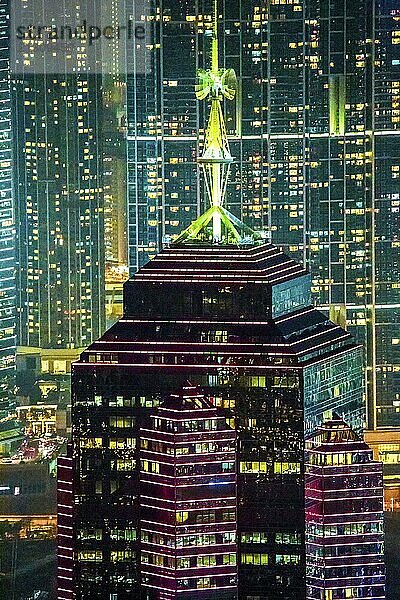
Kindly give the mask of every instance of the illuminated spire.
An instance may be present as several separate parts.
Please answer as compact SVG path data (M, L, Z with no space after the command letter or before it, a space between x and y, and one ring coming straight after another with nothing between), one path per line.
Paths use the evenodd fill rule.
M199 160L204 174L207 192L210 203L210 208L194 222L177 238L176 242L196 238L200 232L205 230L208 225L212 220L212 238L214 242L222 242L224 225L226 232L225 239L230 238L238 241L245 236L257 237L251 229L246 226L226 209L223 204L226 193L231 163L233 159L230 152L222 106L224 98L233 101L237 88L237 82L235 73L233 69L219 69L218 31L218 0L214 0L214 15L211 58L211 69L206 70L199 70L197 74L196 97L200 100L210 99L211 107L205 138L205 142L203 154Z

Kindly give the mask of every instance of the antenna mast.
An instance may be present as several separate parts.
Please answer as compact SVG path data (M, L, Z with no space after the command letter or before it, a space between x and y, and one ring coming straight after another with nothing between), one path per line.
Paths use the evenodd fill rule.
M229 147L222 107L224 96L230 99L234 97L236 90L236 78L233 70L219 69L218 26L218 0L214 0L213 30L212 45L212 59L211 69L206 72L199 72L200 83L197 87L197 97L202 100L210 96L211 100L211 108L205 138L205 144L203 154L199 161L202 166L206 182L207 192L211 206L214 210L212 217L213 241L222 241L222 218L221 213L218 209L222 207L226 191L230 167L233 160Z
M203 154L198 160L203 170L210 207L184 231L176 238L175 243L179 243L186 240L194 239L212 223L212 241L219 243L223 241L222 225L225 229L225 241L232 240L240 241L246 236L255 239L259 236L226 209L223 204L226 193L230 169L233 160L229 147L223 111L223 99L233 100L237 90L237 79L233 69L219 68L218 27L218 0L214 0L211 58L211 68L207 70L200 69L197 73L196 96L198 100L210 99L210 112L206 130Z

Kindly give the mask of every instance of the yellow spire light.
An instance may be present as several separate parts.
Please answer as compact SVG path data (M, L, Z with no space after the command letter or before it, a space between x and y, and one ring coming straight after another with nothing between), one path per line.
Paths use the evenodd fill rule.
M222 107L223 97L233 99L236 92L236 77L233 70L219 69L218 42L218 0L214 0L214 13L212 47L212 61L211 69L205 72L201 70L198 75L200 83L197 87L197 98L204 99L211 96L211 109L206 134L203 154L199 161L202 165L205 178L207 191L211 206L215 209L222 206L226 191L230 168L233 159L229 147ZM213 240L219 242L222 238L221 213L216 209L213 214Z
M205 70L200 69L197 73L196 96L198 100L204 100L210 98L210 113L205 135L205 141L203 153L198 162L201 164L205 179L206 187L210 203L210 208L177 237L176 243L189 239L193 239L212 222L212 238L214 242L223 242L222 226L224 225L226 234L226 240L231 239L238 241L244 236L255 238L260 237L223 207L231 164L233 160L229 146L223 111L223 99L233 100L237 90L237 79L233 69L219 69L218 34L218 0L214 0L213 30L211 56L211 69Z

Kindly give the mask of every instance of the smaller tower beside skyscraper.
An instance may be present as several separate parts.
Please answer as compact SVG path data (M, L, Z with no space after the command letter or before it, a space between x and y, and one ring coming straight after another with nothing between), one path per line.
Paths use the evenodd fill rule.
M151 426L140 430L140 493L141 565L143 588L148 591L148 599L167 600L179 597L183 600L197 600L211 598L237 600L237 546L236 539L237 519L236 432L228 425L222 413L195 388L185 387L177 394L171 394L151 417Z
M73 460L71 454L71 445L67 446L67 455L58 458L57 465L57 523L58 533L57 556L57 574L58 600L75 600L74 587L74 548L73 544L74 508L73 480L72 476ZM97 532L93 532L94 539Z
M385 599L385 571L383 549L384 538L383 529L383 484L382 463L373 460L372 451L343 420L335 416L332 420L325 422L308 442L309 446L305 480L307 576L307 600L323 600L365 598L377 600Z

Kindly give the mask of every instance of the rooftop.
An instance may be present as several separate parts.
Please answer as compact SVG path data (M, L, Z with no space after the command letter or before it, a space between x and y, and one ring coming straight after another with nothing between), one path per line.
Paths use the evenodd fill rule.
M352 429L342 418L335 414L332 419L326 421L319 427L317 432L309 439L311 452L326 453L335 453L344 452L348 453L355 452L371 452L370 448Z
M187 244L165 248L152 260L142 267L134 277L133 281L148 282L176 282L205 283L217 280L225 284L262 283L274 285L299 277L307 275L307 271L298 263L286 255L278 248L271 244L267 243L262 245L241 246L235 245L193 245Z
M162 403L162 408L183 411L194 411L215 409L213 405L197 387L187 386L189 387L184 387L178 392L172 394L165 399ZM186 414L184 418L188 418Z

